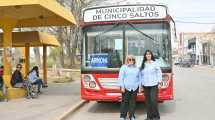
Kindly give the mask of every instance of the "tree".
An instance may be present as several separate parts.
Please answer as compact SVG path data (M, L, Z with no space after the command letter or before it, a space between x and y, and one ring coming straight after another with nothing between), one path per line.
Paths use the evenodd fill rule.
M81 45L81 39L83 39L82 34L80 23L82 14L82 8L86 6L94 0L57 0L59 3L67 8L69 8L75 17L77 25L76 26L60 27L50 27L46 30L50 33L56 35L61 45L59 55L58 53L60 63L59 67L67 67L67 66L71 68L74 65L77 58L76 59L77 48L80 48ZM80 53L80 49L78 50Z
M53 34L53 31L57 31L55 34L57 35L61 45L60 54L60 59L62 67L66 67L64 65L65 58L67 58L68 66L71 67L75 64L77 48L80 48L81 44L81 39L83 39L82 34L80 23L82 14L81 15L83 6L84 7L93 0L87 0L83 1L79 0L58 0L59 3L64 6L70 9L73 14L75 17L77 25L75 26L51 28ZM63 49L64 48L66 49Z

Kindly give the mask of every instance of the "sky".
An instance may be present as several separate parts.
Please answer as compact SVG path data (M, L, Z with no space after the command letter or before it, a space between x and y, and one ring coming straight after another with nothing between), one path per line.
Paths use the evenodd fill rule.
M166 2L168 5L170 14L176 22L176 28L178 33L181 32L211 32L212 28L215 27L215 0L166 0ZM191 22L201 23L205 23L203 24L195 24ZM182 22L186 22L187 23L182 23ZM208 24L209 23L214 23L212 24ZM206 22L207 24L205 24ZM192 23L189 23L190 22Z

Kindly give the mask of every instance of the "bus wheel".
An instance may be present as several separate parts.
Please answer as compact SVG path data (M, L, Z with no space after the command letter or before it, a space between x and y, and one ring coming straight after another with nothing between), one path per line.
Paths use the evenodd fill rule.
M102 104L106 103L108 102L102 101L96 101L97 103Z

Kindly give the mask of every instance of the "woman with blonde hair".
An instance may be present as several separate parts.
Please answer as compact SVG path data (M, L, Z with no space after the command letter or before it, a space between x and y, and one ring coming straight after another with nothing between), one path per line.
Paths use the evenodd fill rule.
M139 83L139 79L138 77L139 73L139 69L140 68L136 67L136 61L134 56L132 55L128 55L125 62L126 62L120 69L118 80L119 82L120 89L122 93L122 99L120 109L120 120L125 120L127 116L128 111L129 112L129 116L130 120L135 120L135 116L136 98L137 94L140 81Z

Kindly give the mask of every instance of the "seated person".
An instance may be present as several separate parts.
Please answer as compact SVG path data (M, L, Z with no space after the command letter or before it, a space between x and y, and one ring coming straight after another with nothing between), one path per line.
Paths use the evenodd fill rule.
M32 88L31 83L30 83L26 80L23 79L23 76L21 72L22 66L21 64L17 64L16 66L16 70L14 71L12 75L11 82L12 87L17 88L25 88L27 91L27 98L31 97L32 95L32 90L31 90Z
M4 89L3 88L4 81L3 80L3 66L1 66L0 69L0 90Z
M0 77L0 92L3 88L4 84L2 77Z
M39 78L39 70L38 66L34 66L30 72L28 74L28 79L33 85L37 85L38 91L36 92L41 93L40 89L42 88L40 87L46 87L43 82L41 78Z
M3 98L3 99L7 101L7 89L4 83L3 78L3 66L1 66L0 69L0 91L2 92ZM0 100L2 100L1 98Z
M23 88L24 86L24 80L21 72L22 66L21 64L17 64L16 66L16 70L14 71L12 75L11 82L12 87L19 88Z

